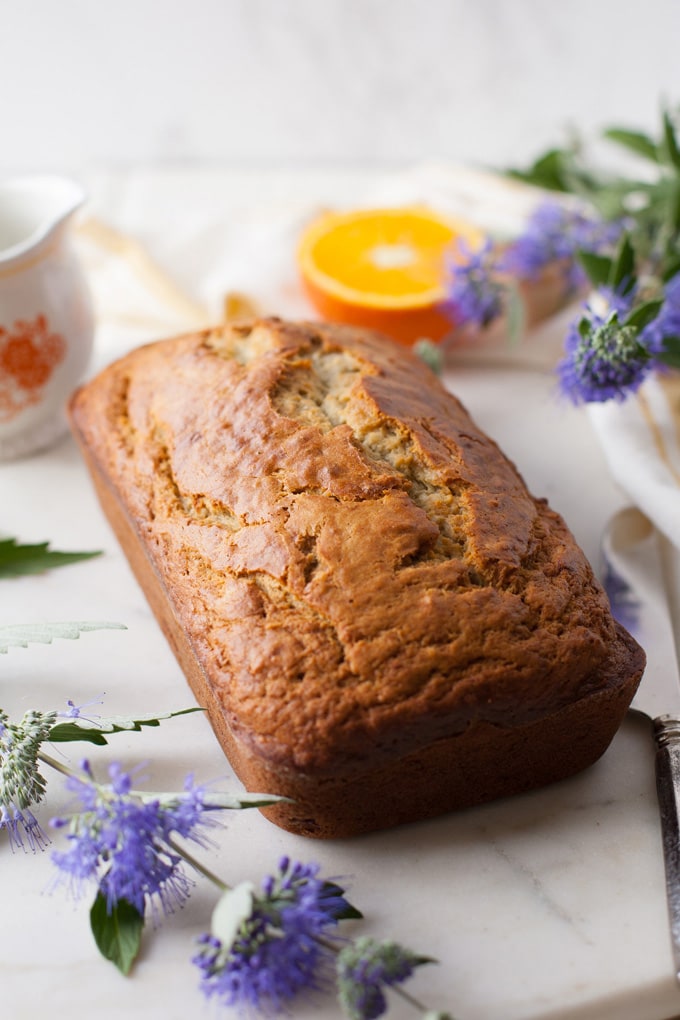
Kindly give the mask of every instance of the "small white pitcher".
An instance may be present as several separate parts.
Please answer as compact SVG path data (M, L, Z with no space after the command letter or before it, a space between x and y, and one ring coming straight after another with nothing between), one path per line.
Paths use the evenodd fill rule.
M65 405L68 397L83 376L91 354L94 334L94 320L91 299L84 274L69 241L70 219L86 198L80 187L70 180L55 176L31 176L0 183L0 460L23 456L50 445L66 431Z

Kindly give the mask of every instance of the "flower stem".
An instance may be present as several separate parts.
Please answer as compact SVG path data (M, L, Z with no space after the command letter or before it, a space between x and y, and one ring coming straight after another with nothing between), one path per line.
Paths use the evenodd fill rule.
M397 995L398 995L410 1005L421 1012L426 1012L426 1007L420 1002L401 987L394 985L391 990Z
M232 887L226 883L200 862L190 853L186 849L182 847L170 836L167 840L168 844L190 865L220 889L224 892L229 891Z
M38 751L37 757L46 764L57 771L68 777L76 775L74 771L42 751Z

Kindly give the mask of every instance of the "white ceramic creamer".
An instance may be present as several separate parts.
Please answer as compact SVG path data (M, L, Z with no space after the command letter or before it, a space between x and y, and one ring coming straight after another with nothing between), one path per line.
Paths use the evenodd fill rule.
M85 276L69 240L71 218L84 200L84 193L74 181L57 176L29 176L0 183L0 459L17 458L48 446L67 430L65 407L67 399L83 375L91 355L94 332L92 303Z

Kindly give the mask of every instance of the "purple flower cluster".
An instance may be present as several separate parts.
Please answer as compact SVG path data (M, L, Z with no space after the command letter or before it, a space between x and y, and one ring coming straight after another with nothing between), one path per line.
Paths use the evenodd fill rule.
M458 250L459 259L450 263L449 268L451 281L449 286L446 307L453 321L459 325L470 324L485 327L495 320L503 311L503 288L497 277L498 270L495 252L489 240L478 250L472 250L461 240Z
M602 402L612 399L621 401L637 390L653 366L654 362L649 350L634 327L620 323L617 312L613 311L605 318L587 309L583 317L570 326L565 342L565 354L557 369L560 389L573 403Z
M412 975L416 966L431 961L427 958L417 956L409 950L393 942L378 942L368 937L361 937L340 952L337 965L339 998L344 1010L352 1020L374 1020L382 1015L387 1009L385 989L404 982Z
M261 806L277 799L258 794L235 796L209 792L188 776L182 793L147 793L133 788L133 773L114 762L108 769L108 782L98 782L87 759L75 773L40 750L43 741L59 739L54 725L60 713L28 712L17 725L0 709L0 828L8 831L12 846L44 848L49 842L29 808L44 795L45 782L38 769L39 759L67 775L66 787L74 796L73 812L51 820L52 827L65 831L68 847L51 853L60 876L77 898L89 882L98 890L90 915L92 930L101 953L127 975L138 952L147 909L156 917L160 906L167 915L184 904L194 883L183 869L188 862L225 891L213 916L213 931L202 935L193 962L201 972L200 987L206 997L221 1004L265 1012L285 1012L290 1001L302 991L337 988L341 1003L353 1020L372 1020L386 1011L385 989L405 981L419 964L429 961L394 943L378 943L366 938L350 944L335 933L339 920L361 917L338 884L319 878L319 865L293 862L283 856L275 873L264 878L259 891L248 881L230 890L175 841L175 836L209 846L204 830L214 824L209 812L227 808ZM82 719L82 707L69 701L66 718ZM429 1013L433 1020L451 1020L447 1013Z
M578 251L599 253L614 246L619 238L623 229L620 223L608 223L579 209L569 208L555 202L545 202L538 206L530 217L522 234L508 247L499 260L499 269L522 279L535 280L549 263L560 262L565 271L565 286L567 293L574 293L586 283L586 275L577 260Z
M279 1013L302 989L317 989L325 983L332 954L333 927L349 907L339 887L318 878L318 865L293 863L284 857L279 863L278 873L263 880L260 894L254 894L251 913L241 924L231 944L225 944L214 934L205 934L199 939L200 949L193 961L202 973L201 988L207 998L216 997L223 1005L252 1007Z
M191 777L186 780L184 793L159 797L142 795L132 790L132 776L115 763L109 767L110 784L101 785L96 782L89 764L86 760L81 765L82 775L68 777L67 786L80 800L80 810L67 818L52 819L52 826L59 828L68 827L69 848L64 851L53 851L52 859L63 875L68 877L75 895L79 895L84 884L94 879L105 899L110 913L121 899L132 904L142 916L148 906L155 910L158 901L167 914L185 903L193 883L184 871L181 857L171 846L171 837L175 834L205 845L201 828L212 824L206 817L203 787L193 785Z
M620 223L608 223L579 209L567 207L555 202L545 202L536 208L527 222L525 230L503 251L497 251L489 240L480 249L472 250L463 242L459 242L456 260L449 264L450 281L446 305L453 321L460 325L469 324L486 327L503 313L505 288L501 278L509 275L521 280L535 280L548 264L560 264L564 273L565 297L584 286L586 276L577 259L580 250L598 254L613 248L624 229Z
M42 850L49 844L49 840L30 808L41 800L45 791L45 782L38 768L38 753L41 745L48 737L56 719L56 712L43 713L32 710L25 713L20 723L12 723L4 712L0 710L0 829L7 831L12 849Z
M662 353L666 339L680 336L680 273L670 279L665 285L663 295L664 301L660 311L656 318L644 328L641 334L641 338L648 349L655 354Z

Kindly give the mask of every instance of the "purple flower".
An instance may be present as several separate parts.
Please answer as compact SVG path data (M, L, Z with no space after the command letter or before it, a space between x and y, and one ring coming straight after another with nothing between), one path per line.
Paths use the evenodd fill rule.
M449 268L451 279L445 306L455 323L459 325L472 324L484 327L488 325L503 312L503 287L497 278L497 269L496 258L492 244L488 240L480 250L473 251L462 240L459 244L459 251L464 261L451 261Z
M91 700L81 705L76 705L72 699L67 700L68 711L58 713L59 717L73 719L82 719L88 722L93 722L95 718L100 718L99 716L89 717L83 715L83 709L88 708L94 705L98 705L103 704L103 695Z
M637 328L619 322L617 311L611 311L605 319L587 307L581 319L570 326L565 343L565 356L557 368L560 390L574 403L601 402L613 399L620 401L638 389L654 363L649 349L641 342Z
M596 293L596 299L602 307L607 313L616 312L619 320L625 319L634 308L638 295L637 287L634 286L624 292L623 289L616 289L606 286L601 286Z
M631 633L635 634L639 624L639 618L640 604L634 592L628 584L618 573L609 560L605 559L604 568L603 585L609 600L612 614L617 621Z
M187 779L183 794L145 795L132 790L132 776L115 763L109 769L110 784L97 784L88 762L81 764L82 775L69 777L67 787L79 798L81 810L66 818L52 819L52 826L59 828L68 827L69 848L65 851L53 851L52 858L57 867L70 881L74 893L77 897L86 881L94 880L106 900L109 913L121 899L131 904L143 915L147 905L155 910L158 901L166 914L185 903L193 883L183 870L182 860L172 847L171 838L176 834L206 846L201 829L214 823L205 816L211 808L204 801L204 788L193 784L191 777Z
M207 998L216 997L223 1005L252 1007L271 1012L280 1012L301 990L323 988L332 956L332 930L349 907L338 886L318 879L318 865L292 864L286 857L279 862L279 872L263 881L260 893L253 893L251 913L241 921L231 942L225 945L216 934L204 934L199 940L201 948L192 961L202 972L201 988Z
M50 841L30 808L41 801L45 791L45 781L38 769L38 753L42 742L48 739L56 718L56 712L44 713L31 710L25 713L20 723L12 723L4 712L0 711L0 829L7 831L12 849L18 848L36 850L45 848Z
M663 351L666 339L680 336L680 273L670 279L665 285L663 297L664 301L659 313L655 319L645 327L641 334L641 337L648 349L654 353L659 353Z
M620 223L607 223L578 209L569 208L554 202L544 202L536 208L527 223L525 230L505 251L500 261L499 268L521 279L536 279L544 268L551 263L560 262L564 264L566 292L573 293L586 283L586 275L576 259L579 251L602 252L615 244L623 230Z
M385 1012L387 1008L385 989L405 981L412 975L415 967L432 961L428 958L419 956L394 942L378 942L368 937L362 937L341 950L337 963L338 985L340 1003L351 1020L374 1020Z
M28 848L34 852L46 849L50 842L48 837L29 808L20 809L16 804L12 803L7 805L3 803L0 807L0 829L5 829L8 833L10 844L13 850L17 848L24 849Z

